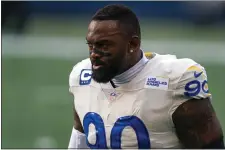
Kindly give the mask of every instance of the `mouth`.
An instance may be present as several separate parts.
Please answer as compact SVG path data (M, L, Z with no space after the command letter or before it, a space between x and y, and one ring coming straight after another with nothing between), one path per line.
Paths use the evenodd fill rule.
M94 63L93 68L95 70L96 70L104 66L102 65L95 65Z
M94 60L96 61L92 61L92 66L93 70L97 70L101 68L105 67L106 64L103 62L99 60Z

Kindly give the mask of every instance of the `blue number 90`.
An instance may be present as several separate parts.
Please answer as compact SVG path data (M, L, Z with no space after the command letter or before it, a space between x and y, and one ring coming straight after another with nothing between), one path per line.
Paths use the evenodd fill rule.
M202 84L201 83L201 82L197 80L195 80L188 82L185 86L185 91L187 92L184 92L184 95L190 97L197 96L201 91L201 90L205 93L209 93L208 87L207 80L204 80Z
M138 117L134 116L123 116L125 117L120 117L115 123L112 129L110 137L110 144L111 148L116 149L121 149L121 141L122 131L123 131L125 127L129 126L133 128L137 136L138 148L143 149L150 149L151 146L150 143L149 133L144 124ZM91 111L84 116L83 122L84 130L86 137L87 145L92 149L96 149L98 148L105 149L108 147L107 146L104 123L100 115ZM88 140L89 126L91 123L95 125L96 131L96 143L94 144L90 144Z

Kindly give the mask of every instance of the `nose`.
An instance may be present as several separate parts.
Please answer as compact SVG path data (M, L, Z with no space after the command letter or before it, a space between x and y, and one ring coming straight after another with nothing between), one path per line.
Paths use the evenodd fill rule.
M93 50L90 51L90 57L94 58L97 59L95 58L100 58L101 56L101 55L98 50L93 49Z
M101 56L93 51L90 51L90 57L95 58L99 58Z

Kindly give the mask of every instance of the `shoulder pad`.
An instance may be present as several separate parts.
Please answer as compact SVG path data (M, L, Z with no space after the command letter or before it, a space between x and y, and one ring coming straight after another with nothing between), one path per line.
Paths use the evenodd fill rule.
M175 85L179 80L185 71L190 67L197 64L194 60L187 58L177 59L175 55L160 55L156 61L154 65L155 65L154 68L157 69L160 73L160 75L166 77L170 79L170 86L173 86L171 87L172 89L174 84Z
M80 83L79 84L80 78L80 74L81 74L83 70L91 70L91 63L89 58L84 60L83 60L75 65L72 70L69 76L69 85L70 87L74 86L78 86Z

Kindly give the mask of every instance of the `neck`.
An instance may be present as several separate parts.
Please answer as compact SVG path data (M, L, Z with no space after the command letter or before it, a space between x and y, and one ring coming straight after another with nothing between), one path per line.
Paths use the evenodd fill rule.
M142 58L143 51L141 50L139 50L136 54L132 55L136 57L132 58L131 57L132 61L129 62L128 60L129 64L127 64L125 65L127 66L122 69L121 70L118 74L119 75L125 72L131 68L141 60Z
M120 74L114 77L113 81L117 87L119 84L123 84L129 82L143 69L145 65L148 61L148 60L145 56L142 50L140 50L140 54L137 55L139 56L135 58L137 58L134 62L134 63L130 65L130 66L127 70Z

